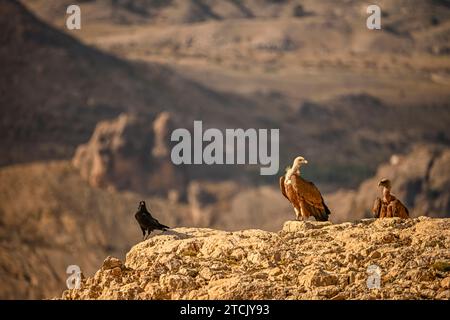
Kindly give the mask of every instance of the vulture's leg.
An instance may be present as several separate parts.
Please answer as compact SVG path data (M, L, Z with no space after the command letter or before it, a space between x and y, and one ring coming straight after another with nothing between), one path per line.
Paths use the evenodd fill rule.
M394 203L390 203L387 208L387 217L391 218L394 217L395 217L395 208L393 204Z
M296 216L296 220L299 221L300 221L301 216L300 211L298 208L294 207L295 212Z
M300 209L302 210L300 210L302 218L302 221L306 221L310 215L305 205L305 204L304 200L301 200L300 203Z
M143 228L141 228L142 232L143 232L143 236L142 240L145 240L146 230Z

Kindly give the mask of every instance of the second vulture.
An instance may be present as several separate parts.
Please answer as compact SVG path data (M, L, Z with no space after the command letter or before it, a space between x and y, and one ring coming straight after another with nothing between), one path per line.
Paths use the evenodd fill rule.
M409 217L409 212L406 206L391 193L391 181L387 179L383 179L379 182L378 187L382 187L383 198L376 198L372 211L375 218L382 218L397 217L405 219Z

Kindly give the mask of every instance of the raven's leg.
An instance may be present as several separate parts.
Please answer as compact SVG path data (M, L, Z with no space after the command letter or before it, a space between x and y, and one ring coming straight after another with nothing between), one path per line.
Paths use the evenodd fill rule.
M143 233L143 240L145 240L146 231L147 230L141 227L141 229Z
M147 229L147 236L145 237L146 241L149 237L152 231L153 230Z

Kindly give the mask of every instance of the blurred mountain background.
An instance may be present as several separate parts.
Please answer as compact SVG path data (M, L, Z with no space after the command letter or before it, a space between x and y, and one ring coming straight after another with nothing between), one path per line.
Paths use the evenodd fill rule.
M372 1L382 9L382 30L367 30L366 25L368 2L357 0L86 0L82 1L32 0L14 1L0 0L0 259L1 281L0 298L42 298L57 295L65 288L66 269L69 264L78 264L86 275L92 275L106 255L122 256L142 237L133 216L139 200L146 199L151 211L162 223L172 226L211 227L228 230L259 228L272 231L281 229L283 221L294 218L291 206L278 190L278 178L298 154L310 160L302 174L319 186L332 212L332 222L350 221L369 216L378 180L385 176L393 181L393 191L410 209L412 215L450 217L450 2L442 0L406 0ZM259 176L259 166L174 166L170 160L170 132L179 127L191 128L194 120L202 120L205 128L280 128L280 172L274 176ZM68 30L65 25L67 6L77 3L81 9L81 30Z

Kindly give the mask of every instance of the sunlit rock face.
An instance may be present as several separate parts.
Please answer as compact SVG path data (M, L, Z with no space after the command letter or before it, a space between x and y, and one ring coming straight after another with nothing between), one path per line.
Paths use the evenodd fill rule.
M329 222L301 221L287 221L280 232L269 232L255 229L232 232L199 228L177 228L155 236L132 247L123 262L109 256L94 276L83 280L80 289L65 290L62 299L446 299L450 298L449 281L450 263L447 258L450 245L450 220L422 217L413 219L364 219L353 223L333 224Z

